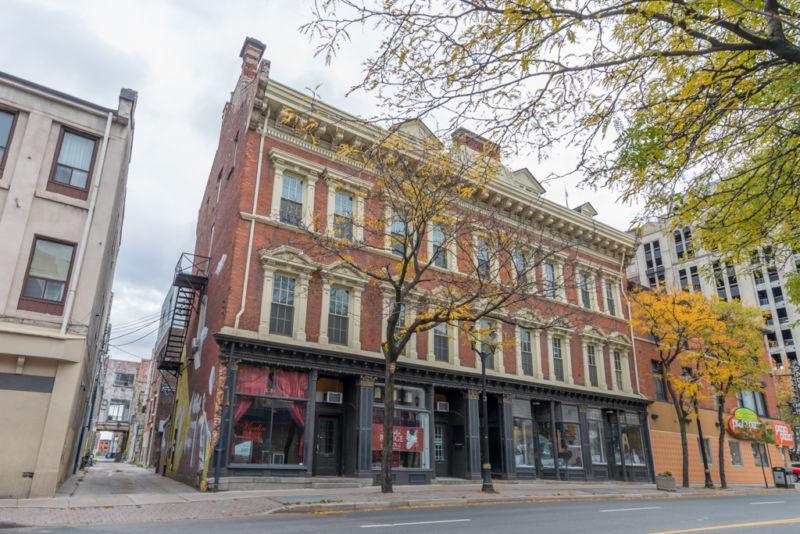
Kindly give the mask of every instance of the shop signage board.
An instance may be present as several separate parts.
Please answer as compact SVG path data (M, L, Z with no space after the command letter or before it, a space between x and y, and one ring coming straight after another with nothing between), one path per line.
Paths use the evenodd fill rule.
M790 426L785 423L779 422L773 422L772 425L774 432L776 444L779 446L790 447L794 447L794 439L793 432Z
M421 427L393 426L393 437L392 450L400 452L422 452L424 443L424 433ZM383 426L380 424L373 424L372 431L372 444L373 450L380 450L383 446Z
M731 436L742 439L747 439L747 434L758 430L759 422L759 418L755 412L747 408L739 407L731 410L731 414L727 422L727 430Z

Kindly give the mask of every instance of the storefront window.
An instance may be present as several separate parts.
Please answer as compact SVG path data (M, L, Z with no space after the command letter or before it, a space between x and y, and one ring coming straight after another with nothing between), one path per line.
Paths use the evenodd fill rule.
M602 414L600 410L596 409L589 409L587 413L589 442L591 459L593 464L606 464L604 445L604 436Z
M624 413L624 425L621 425L621 436L625 465L628 466L645 466L645 461L644 446L642 436L641 428L638 415L635 413Z
M304 436L308 377L305 373L255 366L241 365L237 372L236 399L233 421L233 433L231 445L231 462L241 464L283 464L304 465Z
M561 422L557 424L558 459L560 468L575 469L583 469L583 464L580 428L578 420L578 411L577 406L569 405L561 405Z
M534 448L534 439L533 424L530 401L527 399L514 399L513 404L513 432L515 452L514 453L516 467L531 467L535 466Z
M395 405L393 426L392 460L392 467L402 469L428 469L430 464L429 460L430 452L428 443L429 421L429 413L425 407L425 392L421 388L399 387L395 387ZM384 397L384 389L380 386L376 386L374 396L375 400L373 416L372 437L372 462L373 468L380 468L383 455L383 437L384 407L381 402Z
M555 467L554 456L554 449L552 439L552 424L548 421L540 421L536 424L538 425L538 444L541 464L543 468L548 468L552 469Z

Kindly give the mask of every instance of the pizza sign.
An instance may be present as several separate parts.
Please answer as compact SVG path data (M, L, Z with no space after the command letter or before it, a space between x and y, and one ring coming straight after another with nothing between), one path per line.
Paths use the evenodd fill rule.
M759 426L759 418L755 412L747 408L741 407L731 410L731 416L728 418L727 427L728 432L733 436L739 438L747 439L747 435L757 431Z
M393 431L392 450L400 452L422 452L424 443L424 433L422 428L418 427L394 426ZM383 447L383 426L380 424L373 424L372 431L372 446L373 450L381 450Z

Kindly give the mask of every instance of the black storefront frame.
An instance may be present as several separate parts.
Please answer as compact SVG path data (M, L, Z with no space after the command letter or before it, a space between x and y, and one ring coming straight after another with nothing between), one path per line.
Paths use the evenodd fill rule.
M357 467L352 475L359 477L375 477L371 463L371 432L373 387L375 382L383 379L384 362L376 358L247 338L218 333L215 338L222 349L222 360L249 363L260 363L268 366L304 370L309 373L309 380L319 372L355 378L357 382L358 418L356 426ZM500 477L506 479L517 478L513 455L513 417L511 407L511 398L525 398L532 402L546 403L554 410L559 403L576 405L617 412L634 412L639 415L647 465L643 471L645 479L653 481L652 453L647 422L647 407L651 401L645 399L595 392L544 383L533 383L511 377L491 377L487 378L487 392L501 397L502 419L504 460ZM419 387L425 387L430 411L430 426L434 424L433 391L436 386L464 391L467 408L480 386L480 374L428 367L424 362L403 362L397 369L397 382ZM306 431L306 469L290 470L283 474L312 475L313 461L309 449L314 438L314 422L307 420L315 403L310 401L315 390L309 385ZM467 431L468 460L467 479L474 479L479 476L472 460L479 455L478 444ZM226 427L225 450L218 450L222 459L227 458L233 402L229 401L222 418L229 423ZM424 482L419 478L411 483L425 483L433 480L434 464L432 457L429 461L429 469L418 470L425 478ZM584 480L593 475L586 467L589 453L587 444L582 444L584 459ZM250 468L228 470L227 464L223 470L230 475L242 474L253 475ZM399 483L410 483L402 473L413 471L403 468L395 479ZM588 439L587 425L582 414L581 434L584 441ZM433 455L433 432L429 432L429 451ZM537 453L536 477L543 474ZM554 474L559 477L558 461ZM551 427L555 438L555 426L551 423ZM370 412L368 420L363 412ZM472 421L465 421L467 428ZM538 425L533 426L538 433Z

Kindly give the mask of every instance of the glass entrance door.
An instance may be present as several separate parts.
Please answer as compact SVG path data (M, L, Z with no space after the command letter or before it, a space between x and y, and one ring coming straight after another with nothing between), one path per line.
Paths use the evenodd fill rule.
M318 419L317 428L317 437L315 445L315 452L314 471L317 476L338 476L340 473L341 457L340 446L340 420L339 416L320 415Z
M445 423L436 423L434 427L434 448L435 472L437 477L444 477L451 476L449 467L448 448L449 438L448 425Z

